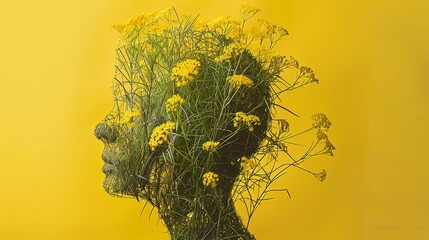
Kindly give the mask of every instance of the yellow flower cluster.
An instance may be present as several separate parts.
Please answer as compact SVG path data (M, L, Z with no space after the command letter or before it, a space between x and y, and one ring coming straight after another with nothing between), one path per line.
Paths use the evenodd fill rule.
M214 28L218 27L222 27L222 26L227 24L231 21L230 18L232 17L224 14L219 14L213 19L205 23L208 26Z
M328 140L328 136L320 129L318 129L316 135L316 136L319 141L322 140Z
M140 28L144 26L147 27L147 26L154 27L154 29L159 29L161 24L157 24L159 19L160 19L167 16L171 12L172 8L167 8L161 10L149 13L144 13L136 17L131 18L126 21L125 23L121 24L113 24L112 27L120 33L124 34L128 34L133 31L134 28Z
M259 33L261 34L260 37L263 38L270 38L274 36L274 35L278 35L278 37L282 37L288 35L288 31L282 27L272 24L265 20L261 19L259 19L260 29Z
M154 128L153 132L152 133L148 144L150 145L152 151L153 151L160 145L167 141L169 136L173 131L175 128L175 123L170 121L167 122L162 124Z
M128 123L132 121L134 117L136 117L140 115L140 110L136 108L131 108L133 109L128 109L119 116L118 117L118 123L123 124L124 124Z
M205 142L202 146L203 150L208 151L215 151L218 146L221 143L219 142L212 141L209 141Z
M254 130L254 126L257 125L261 125L261 123L260 118L255 115L250 114L248 115L242 112L238 112L235 114L235 118L233 120L233 124L235 128L239 127L241 123L245 124L248 128L250 132L253 132Z
M180 95L176 94L174 95L166 101L166 111L169 112L175 112L177 111L179 106L183 104L185 101Z
M170 78L173 81L175 81L177 87L181 87L184 86L194 79L197 74L198 74L200 65L202 64L197 60L193 59L187 59L187 60L177 63L174 68L173 66L172 72Z
M231 76L228 76L226 80L235 88L237 89L241 87L242 86L251 87L254 85L253 81L249 78L243 75L235 75Z
M106 122L110 125L116 125L114 126L120 125L125 126L129 128L131 128L135 126L135 122L134 121L136 117L140 116L140 110L137 108L127 108L125 107L121 109L119 108L112 111L109 118Z
M240 4L239 7L240 12L244 20L246 20L250 18L256 14L261 11L261 9L251 6L244 4Z
M312 117L313 122L313 126L318 129L324 128L324 129L328 130L332 124L331 123L325 114L321 113L317 113L319 114L314 114Z
M207 187L215 188L217 186L219 179L219 178L218 174L212 172L208 172L203 175L203 185Z
M247 172L253 169L258 166L259 166L259 164L253 157L249 158L245 157L241 157L241 166L243 171L246 172Z
M252 55L260 59L265 62L269 62L272 60L273 56L273 50L274 49L270 48L269 44L260 44L258 45L253 45L249 46L248 50L250 51Z
M229 62L232 57L242 54L245 49L245 48L242 43L241 45L239 42L233 42L228 45L223 49L222 54L215 58L215 62L221 63L222 62Z

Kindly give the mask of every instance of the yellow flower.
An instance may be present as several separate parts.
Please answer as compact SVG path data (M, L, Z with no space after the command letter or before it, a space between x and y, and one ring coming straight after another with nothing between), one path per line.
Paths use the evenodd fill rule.
M261 125L260 118L255 115L250 114L248 115L242 112L238 112L235 114L235 118L233 119L233 123L234 127L238 128L241 124L245 124L248 128L250 132L253 132L254 130L254 126L257 125Z
M263 29L261 27L253 26L250 29L250 33L252 37L257 38L263 38L265 36L265 32L263 32Z
M171 13L172 8L168 8L149 13L144 13L138 16L128 19L125 23L121 24L113 24L112 27L120 33L125 34L123 35L131 33L134 29L139 28L139 29L145 27L149 26L151 27L155 26L155 28L149 28L149 31L153 32L154 30L158 28L159 24L158 23L159 19L166 17Z
M241 22L237 21L230 21L228 31L226 34L227 38L229 38L233 39L237 41L243 41L247 36L247 31L246 31L241 28Z
M120 109L116 110L111 113L112 118L111 120L111 124L118 124L122 125L123 124L128 124L130 128L131 127L134 125L132 122L134 119L140 115L140 110L137 108L127 108L126 110L124 109Z
M288 31L282 27L272 24L265 20L261 19L259 19L260 28L260 32L263 33L265 33L260 37L263 38L270 38L277 34L279 36L277 37L282 37L288 35Z
M121 122L123 123L127 123L132 121L134 117L136 117L140 115L140 110L135 108L131 109L129 109L124 113L122 119L121 117Z
M179 106L183 104L185 101L180 95L176 94L174 95L166 101L166 111L169 112L175 112L177 111Z
M212 172L208 172L203 175L203 185L207 187L215 188L217 186L219 179L219 178L218 174Z
M229 62L232 57L242 54L245 48L244 48L243 44L242 44L238 42L233 42L228 45L223 49L222 54L215 58L215 62L219 62L217 63L224 62Z
M270 63L273 59L273 52L274 52L272 48L270 48L269 44L261 43L263 44L251 45L248 49L252 55L259 59L263 62Z
M175 82L177 87L180 87L184 86L194 79L197 74L198 74L200 65L202 64L197 60L193 59L187 59L187 60L177 63L174 68L173 66L172 73L170 79Z
M231 76L228 76L226 80L235 88L237 89L241 87L242 86L251 87L254 85L252 80L249 78L243 75L235 75Z
M202 146L203 150L208 151L215 151L218 146L221 143L219 142L212 141L209 141L205 142Z
M153 151L160 145L167 141L169 136L173 131L175 128L175 123L170 121L167 122L162 124L154 128L153 132L152 133L148 144L150 145L152 151Z
M261 11L261 9L251 6L244 4L240 4L239 7L240 12L244 20L246 20L250 18L256 14Z
M112 27L120 33L125 34L129 34L134 28L142 26L149 20L148 17L148 13L144 13L140 15L135 17L129 18L125 23L121 24L113 24Z
M198 31L202 31L207 29L207 25L209 21L205 19L202 17L198 17L194 23L193 25L193 29ZM182 18L185 19L187 18Z
M241 166L243 171L246 172L247 172L253 169L258 166L259 166L259 163L253 158L241 157Z
M220 14L213 19L207 22L207 26L212 27L220 27L229 23L230 17L230 16L224 14Z
M150 34L157 35L161 35L164 31L169 29L169 26L165 24L155 24L147 26L144 30L144 34Z

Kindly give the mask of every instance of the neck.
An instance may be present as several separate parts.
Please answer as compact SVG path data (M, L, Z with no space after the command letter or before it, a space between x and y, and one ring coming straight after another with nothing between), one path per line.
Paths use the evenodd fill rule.
M204 204L200 209L196 208L194 212L185 214L183 211L183 206L177 206L178 210L173 208L166 211L160 212L161 216L169 231L172 240L192 240L199 239L210 240L227 239L254 240L254 237L243 224L241 219L238 215L233 204L231 203L226 207L216 207L217 205L209 205L210 209L205 208Z

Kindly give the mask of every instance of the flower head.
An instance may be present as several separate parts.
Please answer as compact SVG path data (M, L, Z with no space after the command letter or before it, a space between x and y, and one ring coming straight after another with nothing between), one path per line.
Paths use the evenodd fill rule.
M312 117L313 122L313 126L318 129L324 128L324 129L328 130L329 128L332 124L329 120L326 115L322 113L317 113L319 114L314 114Z
M244 48L243 44L240 43L236 41L232 42L234 43L231 43L225 47L224 48L222 52L222 54L215 58L215 62L221 63L222 62L229 62L231 58L239 55L242 54L245 48Z
M129 128L131 128L135 126L136 120L141 114L140 115L140 110L138 107L130 108L119 107L111 112L109 117L106 122L108 125L115 126L119 126Z
M157 11L148 13L144 13L138 16L128 19L125 23L121 24L113 24L112 27L120 33L124 34L130 34L133 30L137 28L148 27L153 27L158 28L160 25L158 21L162 18L168 16L171 12L172 8L167 8Z
M335 150L336 149L334 145L328 140L325 141L325 146L323 150L324 153L329 155L333 156L333 150Z
M170 121L167 122L162 124L154 128L153 132L152 133L148 144L150 145L152 151L153 151L160 145L167 141L169 136L173 131L175 128L175 123Z
M245 157L241 157L241 163L242 171L244 172L248 172L253 169L257 167L259 164L253 157L249 158Z
M261 11L261 9L251 6L244 4L240 4L239 7L240 12L244 20L246 20L250 18L256 14Z
M255 115L249 114L249 115L242 112L237 112L233 120L233 124L236 128L243 124L246 125L250 132L253 132L254 130L254 126L257 125L261 125L261 122L259 117Z
M265 20L261 19L259 19L260 28L260 32L263 33L265 33L260 37L265 38L270 38L274 36L275 35L279 37L280 38L284 36L288 35L288 31L282 27L272 24Z
M219 178L218 174L212 172L208 172L203 175L203 185L207 187L214 188L217 186L219 179Z
M118 123L123 124L129 123L136 117L140 115L140 110L137 108L129 108L119 116L118 116L119 118Z
M186 60L178 63L173 67L170 78L171 80L175 81L177 87L181 87L186 85L195 78L195 77L199 72L199 68L201 64L198 60L192 59L188 59Z
M328 137L321 129L318 129L316 133L316 136L319 141L321 140L325 140L329 138Z
M250 87L254 86L254 85L253 81L249 78L243 75L234 75L232 76L228 76L226 80L235 88L237 89L241 87L241 86Z
M213 19L207 22L206 21L207 26L212 27L220 27L227 24L230 20L231 16L230 16L223 14L219 14Z
M171 97L172 98L167 99L166 104L166 111L169 112L176 112L178 110L179 106L183 104L185 101L180 95L176 94Z
M221 142L210 141L205 142L202 146L203 150L206 151L215 151L220 143Z

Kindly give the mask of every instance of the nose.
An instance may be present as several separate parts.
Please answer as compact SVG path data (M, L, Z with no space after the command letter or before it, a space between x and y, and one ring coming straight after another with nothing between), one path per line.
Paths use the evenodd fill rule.
M106 123L102 122L97 125L94 130L94 134L96 138L106 143L112 143L116 141L118 136L118 132L113 128L107 125Z

